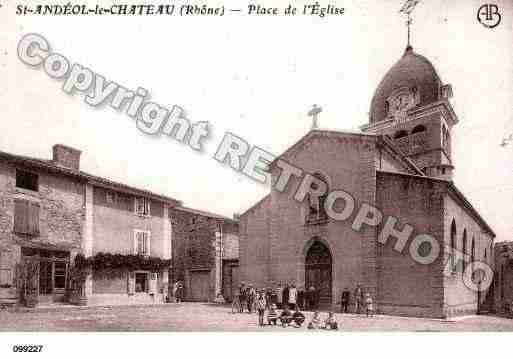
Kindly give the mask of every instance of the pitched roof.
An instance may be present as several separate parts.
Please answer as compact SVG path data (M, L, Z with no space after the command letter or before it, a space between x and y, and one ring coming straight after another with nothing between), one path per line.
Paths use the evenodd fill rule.
M393 154L395 158L399 160L413 171L420 175L423 175L422 171L394 144L395 143L386 136L370 133L366 133L350 130L320 129L315 129L310 131L290 147L272 161L268 166L268 168L272 168L278 160L292 153L303 143L307 141L317 134L331 134L336 136L351 137L359 137L375 141L388 150Z
M110 189L138 196L143 196L175 206L180 204L182 202L173 198L146 190L138 188L97 176L81 171L61 166L50 160L41 159L25 156L12 154L0 151L0 159L16 165L22 165L26 167L44 171L57 175L70 177L96 186Z
M175 207L174 209L202 216L211 218L218 219L225 221L236 223L239 222L236 220L225 216L210 212L191 208L180 205L180 206Z
M280 155L275 158L269 165L268 168L270 168L280 159L290 154L296 150L300 145L308 140L314 136L318 134L331 134L341 136L351 137L370 138L374 138L378 136L374 134L360 132L353 130L347 130L325 129L312 129L306 134L297 141Z
M240 215L240 216L244 216L245 215L251 211L256 209L267 202L270 198L270 194L268 194L265 196L249 208L241 214Z

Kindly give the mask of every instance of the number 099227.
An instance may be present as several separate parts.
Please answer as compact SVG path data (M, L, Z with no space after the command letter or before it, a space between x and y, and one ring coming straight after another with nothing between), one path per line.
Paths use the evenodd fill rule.
M13 352L42 352L43 346L44 345L14 345L12 349L13 349Z

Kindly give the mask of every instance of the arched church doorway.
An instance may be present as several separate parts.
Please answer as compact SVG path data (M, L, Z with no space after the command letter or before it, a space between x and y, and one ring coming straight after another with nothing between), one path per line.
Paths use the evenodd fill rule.
M332 301L332 257L328 247L320 241L316 240L309 248L305 259L305 290L313 286L317 291L319 306L321 308L330 308Z

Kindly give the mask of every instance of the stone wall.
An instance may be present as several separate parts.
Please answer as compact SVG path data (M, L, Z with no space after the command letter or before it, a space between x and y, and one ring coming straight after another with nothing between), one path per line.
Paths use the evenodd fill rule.
M214 300L215 294L216 266L215 268L216 253L214 245L216 239L215 234L219 229L220 224L223 237L224 251L227 256L232 259L237 259L239 250L238 235L239 231L237 223L226 220L216 217L177 208L169 209L169 215L172 221L173 253L173 265L171 282L173 283L179 280L183 281L185 300L193 300L193 295L191 273L204 273L208 272L208 300ZM219 270L222 271L222 262L221 265Z
M463 251L463 234L465 229L468 241L466 247L466 253L470 255L472 239L475 239L475 260L484 261L489 265L493 266L493 258L489 253L485 260L485 250L488 251L493 241L491 235L483 231L481 226L460 203L447 194L444 199L444 237L446 245L450 245L451 229L451 224L454 218L456 226L456 247L459 251ZM462 277L462 266L460 262L453 274L444 278L444 291L445 295L444 302L445 311L447 316L452 316L466 314L472 314L477 312L477 292L473 291L465 286ZM485 300L486 293L483 293L480 299ZM449 253L446 253L445 260L449 259Z
M305 283L305 256L311 244L316 240L320 240L328 246L332 256L332 299L335 304L338 300L344 287L353 288L360 282L374 295L376 288L375 265L375 233L373 229L365 227L359 232L352 230L351 226L356 212L347 221L326 223L311 225L305 222L308 209L306 201L299 203L293 198L300 181L293 177L283 193L272 189L270 196L241 216L240 272L241 280L259 287L271 285L276 282L294 282L301 288ZM342 189L352 194L355 199L357 209L363 202L374 204L375 188L375 138L369 136L349 135L326 132L318 132L294 147L294 151L286 153L283 159L311 174L319 172L326 178L331 189ZM272 173L274 182L280 172L276 169Z
M382 230L389 215L395 217L398 221L394 228L401 231L406 223L415 228L401 253L394 249L397 239L391 236L384 244L378 242L378 259L377 263L378 281L378 292L377 303L379 311L388 314L413 316L442 317L443 299L442 256L431 264L420 264L413 260L409 252L411 241L417 234L429 234L435 237L441 246L443 242L443 223L442 219L444 184L430 179L406 175L378 172L377 181L377 203L385 218L378 230Z
M9 267L11 271L10 275L14 278L14 265L21 260L21 247L25 246L65 250L70 251L72 257L80 251L84 217L84 184L71 177L55 175L29 168L12 165L6 162L0 162L0 246L3 252L1 266L5 272ZM39 204L39 235L25 235L14 233L14 199L23 199ZM21 170L30 171L39 175L37 192L16 187L16 168Z

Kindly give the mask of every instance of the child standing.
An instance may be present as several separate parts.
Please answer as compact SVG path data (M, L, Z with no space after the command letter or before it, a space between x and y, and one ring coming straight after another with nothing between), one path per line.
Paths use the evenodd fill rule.
M373 301L371 295L370 297L370 293L366 293L365 299L366 313L367 317L372 316L373 316Z
M252 313L255 302L256 294L255 290L252 285L253 284L249 284L247 292L246 301L247 299L247 308L249 313Z
M258 313L258 322L259 326L264 326L264 314L266 306L266 300L264 296L264 291L260 289L257 296L255 305Z

